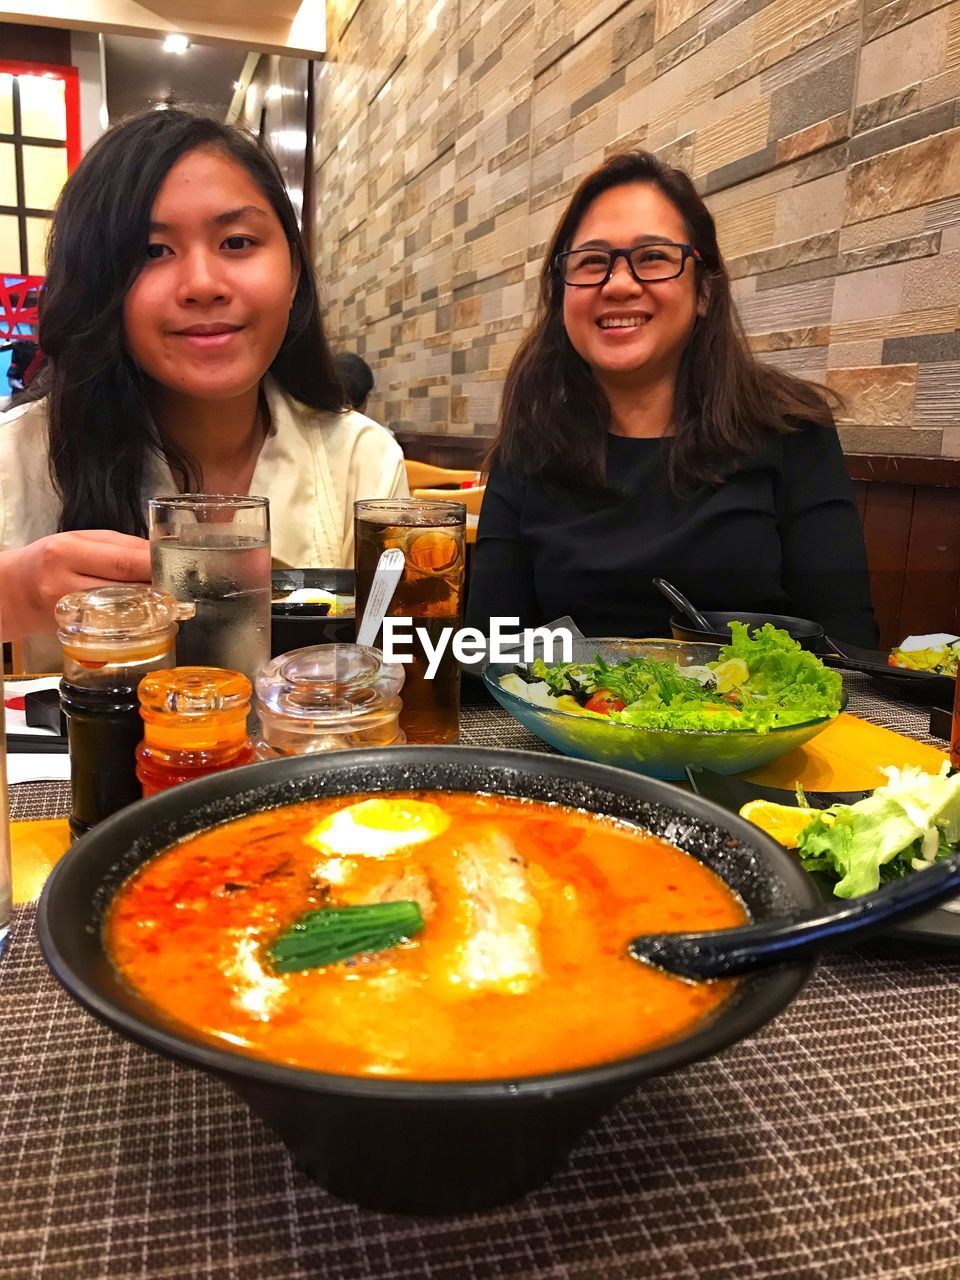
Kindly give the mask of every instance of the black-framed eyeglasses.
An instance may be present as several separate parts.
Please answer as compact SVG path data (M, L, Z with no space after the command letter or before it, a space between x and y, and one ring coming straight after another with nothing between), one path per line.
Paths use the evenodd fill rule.
M604 285L611 278L617 259L623 257L626 261L631 274L638 283L663 281L675 278L682 274L688 256L701 263L702 258L698 250L690 244L662 241L621 248L604 248L596 247L577 249L557 254L554 263L564 283L576 287L596 287Z

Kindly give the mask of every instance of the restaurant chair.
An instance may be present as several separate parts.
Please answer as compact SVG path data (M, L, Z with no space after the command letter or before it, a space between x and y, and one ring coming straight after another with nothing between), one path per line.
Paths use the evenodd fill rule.
M463 502L469 515L479 516L486 486L476 486L472 488L456 490L433 488L421 488L413 489L411 496L418 499L439 500Z
M449 469L412 459L404 459L408 485L412 493L416 489L426 487L439 487L446 486L457 487L463 484L475 484L479 478L479 473L474 470Z

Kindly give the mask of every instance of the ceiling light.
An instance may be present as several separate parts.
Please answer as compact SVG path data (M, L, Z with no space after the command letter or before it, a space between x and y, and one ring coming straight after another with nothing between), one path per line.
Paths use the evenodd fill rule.
M167 35L163 42L163 51L170 53L183 54L189 49L190 45L189 39L186 35L180 34L172 33Z
M302 0L289 30L288 43L290 47L321 53L326 49L326 5L316 3L316 0Z
M233 81L233 87L234 91L238 91L242 89L244 83L240 80Z

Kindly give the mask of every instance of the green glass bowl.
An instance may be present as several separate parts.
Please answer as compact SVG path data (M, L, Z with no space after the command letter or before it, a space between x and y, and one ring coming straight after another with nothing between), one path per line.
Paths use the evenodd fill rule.
M740 773L760 767L812 739L836 717L830 716L759 732L752 730L675 730L639 727L537 706L499 687L500 677L514 671L514 664L488 664L483 672L484 682L498 703L533 734L563 754L636 771L654 777L671 780L683 779L685 766L702 766L724 774ZM680 666L702 665L719 657L720 645L663 640L600 639L573 642L573 661L593 661L598 654L608 663L622 663L641 656L674 661ZM842 695L840 711L846 706L846 694Z

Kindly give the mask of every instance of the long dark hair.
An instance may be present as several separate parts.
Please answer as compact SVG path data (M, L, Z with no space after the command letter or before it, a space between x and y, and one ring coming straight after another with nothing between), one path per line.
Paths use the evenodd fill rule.
M675 433L664 442L664 481L673 492L682 495L702 483L719 483L737 459L761 447L771 435L792 430L798 419L833 424L827 391L759 362L751 353L732 300L728 275L719 251L713 218L685 172L668 166L649 152L614 155L580 183L548 246L541 273L538 309L533 326L516 352L507 375L501 406L498 434L487 461L540 474L567 487L581 487L609 495L616 491L607 481L605 463L610 411L605 395L567 335L562 316L564 284L554 264L555 255L567 249L588 207L603 191L636 181L655 185L676 207L686 221L690 241L699 251L703 262L696 264L698 292L707 299L704 316L698 318L679 365L674 402Z
M159 438L146 399L147 380L126 349L123 319L124 298L144 265L152 206L167 173L182 156L199 147L213 147L244 167L269 201L282 224L299 277L286 335L269 372L293 398L318 410L342 410L342 395L322 326L312 268L286 189L273 156L248 133L200 112L180 107L144 112L115 126L99 139L66 182L54 216L40 316L40 343L52 366L48 404L51 476L63 503L59 529L105 528L142 535L146 532L140 485L150 452L165 455L183 488L197 488L202 480L193 461Z

